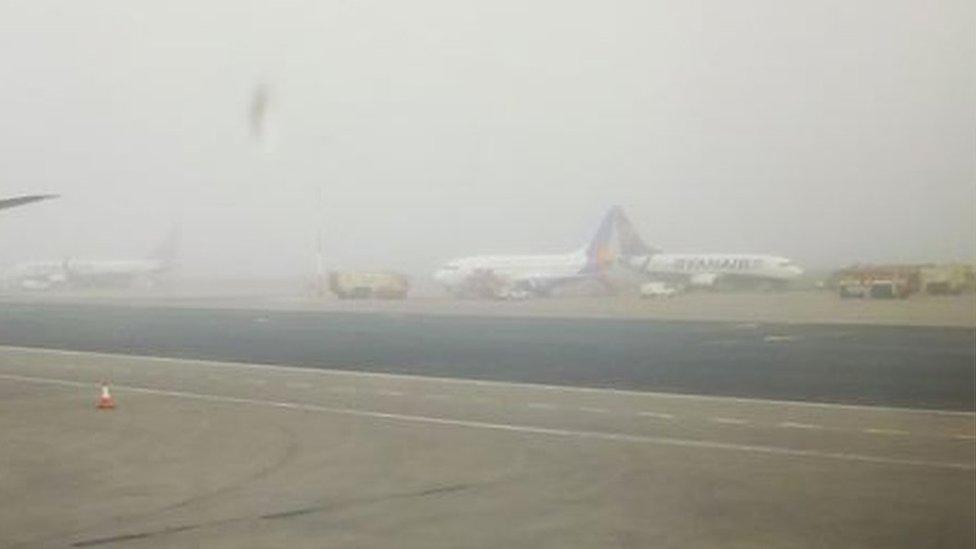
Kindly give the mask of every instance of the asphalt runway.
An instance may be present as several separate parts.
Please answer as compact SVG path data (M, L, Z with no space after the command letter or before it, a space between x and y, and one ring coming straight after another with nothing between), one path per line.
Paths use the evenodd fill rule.
M702 397L233 363L0 347L0 548L331 547L476 548L893 547L972 547L976 540L976 418L973 413ZM111 379L119 407L110 411L95 410L99 380Z
M0 344L5 345L214 360L555 385L785 400L972 411L976 405L976 331L970 328L665 321L635 320L524 318L171 308L44 304L6 304L0 311Z

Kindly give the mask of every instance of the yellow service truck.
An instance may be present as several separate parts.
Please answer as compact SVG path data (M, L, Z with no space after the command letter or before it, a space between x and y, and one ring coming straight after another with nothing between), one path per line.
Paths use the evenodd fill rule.
M331 271L329 275L329 289L341 299L403 299L407 296L409 285L407 278L402 274L386 272L339 271Z

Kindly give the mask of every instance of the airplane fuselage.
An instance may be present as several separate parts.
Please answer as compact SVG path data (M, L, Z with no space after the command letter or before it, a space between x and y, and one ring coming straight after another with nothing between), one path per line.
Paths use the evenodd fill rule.
M4 278L8 286L19 286L25 289L42 290L66 285L81 286L126 285L141 278L157 274L167 270L168 264L157 260L131 259L133 260L76 260L31 262L19 264L5 274Z
M540 287L580 277L587 266L587 258L584 253L571 253L569 254L534 255L509 255L475 256L461 258L450 261L438 269L434 275L435 280L450 289L457 288L477 276L494 276L503 284Z
M621 258L625 266L650 276L704 280L708 278L729 277L785 282L797 278L803 271L787 258L769 255L741 254L675 254L661 253L652 255Z

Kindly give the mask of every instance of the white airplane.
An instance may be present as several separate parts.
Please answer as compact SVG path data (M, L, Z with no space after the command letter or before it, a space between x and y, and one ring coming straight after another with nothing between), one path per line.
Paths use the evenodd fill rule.
M621 215L620 207L614 207L607 212L590 243L577 251L563 254L474 256L455 259L441 266L434 274L434 279L459 297L468 296L504 298L523 298L532 295L548 295L555 287L573 281L592 279L602 281L602 276L613 263L614 256L610 243L617 217Z
M20 263L5 271L3 278L4 285L9 288L18 288L26 290L47 290L63 287L129 287L137 285L152 286L158 276L172 269L175 265L178 235L175 230L147 259L67 259L60 261L40 261Z
M763 254L732 254L726 253L676 254L664 253L645 244L622 212L617 219L621 242L621 254L617 263L630 270L638 272L650 279L676 283L693 287L711 287L720 282L736 285L744 285L772 287L782 287L802 274L803 270L788 258Z

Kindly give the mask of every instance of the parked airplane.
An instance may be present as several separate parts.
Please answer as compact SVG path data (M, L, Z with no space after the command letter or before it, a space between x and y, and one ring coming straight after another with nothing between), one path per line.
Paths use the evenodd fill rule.
M439 268L434 275L434 279L456 295L504 298L519 298L534 295L547 295L557 286L570 282L590 279L601 280L604 273L613 263L615 255L610 246L617 218L621 215L620 207L613 207L607 212L590 243L579 250L565 254L476 256L462 258L451 261Z
M802 269L785 257L762 254L736 254L716 253L694 254L676 254L664 253L645 244L624 214L620 213L617 223L621 241L621 255L618 262L624 267L639 272L648 278L695 287L710 287L720 283L735 285L782 287L803 273Z
M0 209L4 209L11 208L43 200L55 198L59 195L53 195L47 194L45 195L31 195L2 199L0 199Z
M3 278L4 286L30 290L47 290L62 287L130 287L136 285L150 286L154 284L158 276L172 269L175 265L178 235L175 230L147 259L98 259L90 260L66 259L62 261L42 261L19 263L5 272Z

